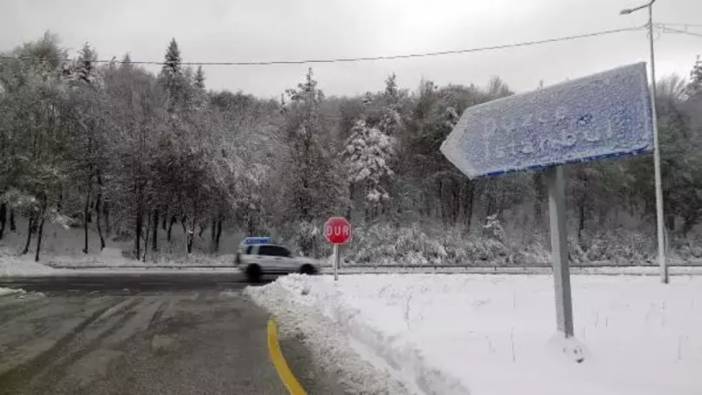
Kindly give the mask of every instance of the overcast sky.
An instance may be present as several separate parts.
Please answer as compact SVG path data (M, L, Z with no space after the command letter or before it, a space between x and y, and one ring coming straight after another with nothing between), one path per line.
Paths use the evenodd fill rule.
M37 39L47 30L57 34L73 57L85 41L96 48L101 58L121 57L128 52L133 60L162 60L170 38L176 37L184 61L245 61L386 55L477 47L643 25L647 18L645 10L628 16L618 16L620 9L640 5L644 0L413 0L391 1L369 0L187 0L74 0L0 0L0 50L8 50L24 42ZM452 83L484 85L492 75L500 76L515 90L520 92L535 89L541 80L547 85L625 64L648 60L648 42L646 32L640 31L522 48L417 59L317 65L313 67L321 88L329 95L355 94L382 89L385 77L394 71L401 87L415 89L422 78L432 80L441 85ZM205 69L208 89L239 90L265 97L275 97L302 79L308 66L237 67L210 66ZM675 72L687 76L698 54L702 53L702 37L665 33L656 38L657 72L659 77ZM702 0L658 0L655 5L655 22L702 24ZM702 33L702 27L694 27L695 32Z

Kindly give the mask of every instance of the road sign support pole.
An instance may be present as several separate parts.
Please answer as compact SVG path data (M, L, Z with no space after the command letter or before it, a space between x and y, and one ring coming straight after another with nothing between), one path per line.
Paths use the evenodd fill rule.
M668 269L666 259L664 231L664 213L662 187L661 164L659 138L657 124L656 101L656 89L654 47L652 7L655 0L650 2L648 6L649 16L648 26L649 31L651 78L651 101L654 142L654 177L655 181L656 213L657 242L658 246L658 259L661 282L667 284L669 280Z
M555 166L546 171L546 178L548 190L551 247L553 275L554 279L557 328L565 337L573 337L573 322L571 293L566 226L565 193L564 171L562 166Z
M340 258L339 254L339 248L337 244L333 245L334 265L334 281L338 281L338 271Z

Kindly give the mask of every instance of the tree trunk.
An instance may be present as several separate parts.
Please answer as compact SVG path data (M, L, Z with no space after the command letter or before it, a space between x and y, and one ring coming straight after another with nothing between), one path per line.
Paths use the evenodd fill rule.
M31 238L33 231L33 215L30 215L28 219L28 226L27 237L25 245L23 250L21 254L23 255L28 253L31 240Z
M100 246L101 252L105 248L106 244L104 238L101 225L102 193L98 193L95 207L96 219L96 226L100 241Z
M137 207L136 213L135 228L135 251L136 255L135 256L137 260L140 258L141 254L142 220L141 208Z
M222 223L223 221L221 217L220 217L217 222L217 229L215 241L215 252L217 252L219 248L220 239L222 231Z
M103 213L105 217L106 232L107 236L111 234L110 215L109 206L108 202L104 202L102 203L103 209Z
M539 231L543 229L544 221L543 206L546 198L546 194L545 187L543 179L543 174L538 172L533 174L533 180L535 192L535 196L533 204L534 216L535 229Z
M251 212L250 211L247 215L247 230L248 236L254 236L255 234L255 219Z
M172 229L173 225L177 222L177 220L175 216L171 216L167 231L167 241L170 242L171 240Z
M585 224L585 203L584 199L579 202L579 219L578 232L577 236L579 241L581 240L582 232L584 230Z
M181 225L183 230L185 249L187 254L188 254L190 253L189 246L190 248L187 226L186 222L188 217L184 216L181 219Z
M167 229L167 220L168 222L167 215L167 209L164 209L164 212L162 216L162 230L166 231Z
M10 218L9 216L10 230L11 232L15 232L16 230L15 216L14 209L10 209Z
M665 226L669 232L674 232L676 228L676 220L675 215L669 215L671 214L667 215L664 221Z
M472 221L474 201L474 186L470 183L466 183L467 192L467 196L465 200L466 207L464 209L464 213L466 229L466 233L470 233Z
M84 226L84 244L83 253L86 254L88 253L89 236L88 235L88 219L90 204L90 202L89 193L86 197L85 202L83 216L84 214L83 228Z
M216 226L217 220L214 216L212 219L211 228L211 241L214 242L216 237Z
M43 232L43 228L45 221L44 210L42 210L41 218L39 224L38 228L37 239L35 257L35 262L39 261Z
M4 232L6 224L6 222L7 208L5 203L1 203L3 204L0 204L0 240L2 239Z
M142 262L146 262L146 258L148 249L149 241L149 237L151 232L152 220L151 222L152 216L147 214L146 217L146 227L144 233L144 247L142 259Z
M155 209L153 214L152 243L152 250L154 251L158 251L158 232L159 216L158 209Z
M101 221L101 213L103 202L103 184L101 175L99 171L97 173L98 190L96 198L95 208L96 220L96 226L98 233L100 241L100 246L101 252L105 247L105 242L104 237L102 232Z
M193 220L191 224L191 228L188 233L187 238L187 253L190 254L192 253L192 248L194 239L195 229L195 221L193 217Z

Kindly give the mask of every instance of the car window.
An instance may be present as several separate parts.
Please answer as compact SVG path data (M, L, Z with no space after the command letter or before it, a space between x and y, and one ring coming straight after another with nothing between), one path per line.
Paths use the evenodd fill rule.
M260 246L259 249L259 255L276 256L280 256L285 257L290 256L290 255L289 251L285 248L278 246Z

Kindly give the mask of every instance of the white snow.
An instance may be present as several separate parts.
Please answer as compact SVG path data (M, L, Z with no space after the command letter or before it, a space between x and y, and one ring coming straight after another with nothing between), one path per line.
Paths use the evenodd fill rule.
M50 255L44 256L40 262L34 262L33 254L19 255L6 248L0 248L0 276L54 276L96 273L106 274L151 273L196 273L211 272L226 273L239 272L238 268L233 265L234 255L223 255L216 257L210 257L194 254L189 257L182 257L178 259L161 259L156 262L143 262L133 260L123 257L120 250L112 248L105 248L101 254L78 256L56 256Z
M21 289L17 289L7 288L0 287L0 297L9 295L18 294L23 294L26 292L25 291Z
M341 348L351 349L382 371L388 371L415 392L448 394L455 393L488 394L702 394L702 336L702 277L674 276L669 285L660 284L657 278L648 276L609 276L577 275L572 277L575 330L575 339L564 340L556 334L552 276L548 275L480 275L464 274L396 275L345 275L335 284L329 276L290 275L264 287L247 288L246 292L258 303L278 314L282 311L311 327L318 321L318 333L332 327Z

